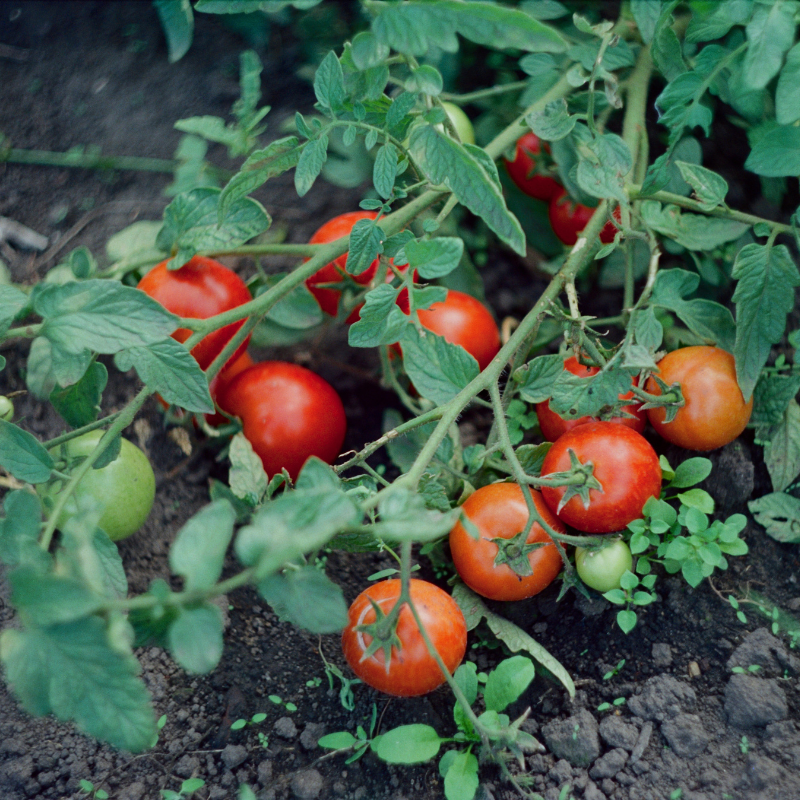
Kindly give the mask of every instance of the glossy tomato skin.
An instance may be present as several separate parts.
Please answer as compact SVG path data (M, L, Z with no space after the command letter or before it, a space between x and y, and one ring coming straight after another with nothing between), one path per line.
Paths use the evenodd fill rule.
M388 672L383 651L379 650L364 660L360 660L371 641L370 635L356 630L357 626L375 622L375 614L370 598L387 614L395 605L400 593L400 579L390 579L373 584L361 593L350 607L348 624L342 633L342 647L347 662L360 679L374 688L391 695L409 697L426 694L444 683L446 679L436 662L428 652L410 608L406 605L400 612L396 632L403 647L392 647ZM463 614L451 596L435 585L418 579L410 579L410 595L427 633L451 675L462 661L466 650L467 630Z
M556 235L564 244L571 246L576 243L579 235L584 229L593 215L595 209L572 201L566 190L562 190L550 200L548 212L551 225ZM600 237L601 242L605 244L613 242L617 229L609 220L601 230ZM618 208L614 211L615 219L620 220L620 212Z
M205 319L249 302L252 298L244 282L237 274L218 262L208 258L195 256L184 266L176 270L167 270L167 261L162 262L149 271L137 286L169 311L179 316L200 319ZM205 337L190 351L203 370L207 368L244 323L244 319L212 332ZM171 336L180 342L186 341L192 332L187 329L179 328ZM249 336L233 355L232 360L247 348Z
M533 198L549 202L554 195L561 192L563 188L559 182L553 178L545 175L536 174L535 170L537 161L542 151L542 143L533 131L525 134L517 141L513 161L505 160L505 164L509 175L522 192Z
M645 502L652 496L659 497L661 485L661 470L657 454L643 436L630 428L610 422L597 421L585 424L569 431L556 440L545 457L542 467L542 478L551 473L568 471L570 467L569 449L573 451L581 463L591 461L594 465L594 476L604 488L602 492L596 489L589 489L589 507L585 508L580 496L573 496L558 513L558 505L565 492L565 487L542 487L542 494L547 504L564 523L580 531L599 534L623 530L631 521L640 517Z
M421 324L427 329L444 337L446 341L461 346L477 359L481 371L487 366L500 349L500 337L499 330L492 315L486 307L474 297L455 290L449 290L446 299L418 312Z
M324 312L332 316L336 316L341 295L341 290L321 285L341 283L347 274L345 269L347 258L347 251L306 279L306 285ZM337 216L322 225L311 237L309 244L322 244L331 242L350 234L354 225L361 219L376 219L377 213L373 211L354 211ZM377 270L379 259L376 259L362 274L350 277L358 284L365 285L371 281Z
M547 441L554 442L568 430L596 419L586 416L567 421L550 408L549 400L534 405L542 435ZM628 426L640 433L644 431L646 424L646 414L641 410L639 402L622 407L625 411L633 415L632 417L614 417L607 421ZM564 366L569 372L580 377L586 377L599 373L599 367L583 365L576 357L572 356L565 361ZM633 391L620 396L621 400L633 399Z
M516 483L496 483L479 488L462 505L463 512L479 531L480 540L474 540L459 521L452 530L449 539L452 558L457 571L466 584L476 593L493 600L511 601L524 599L539 593L555 579L562 567L562 559L550 536L539 523L535 522L527 538L526 543L545 542L544 546L534 550L527 556L533 572L530 576L520 576L507 564L493 564L499 548L491 539L510 539L525 529L529 516L522 488ZM556 532L566 533L565 527L546 505L539 492L534 490L531 494L538 513Z
M663 408L647 409L647 415L656 432L664 439L687 449L705 451L716 449L734 440L743 432L751 416L753 405L753 397L746 403L737 382L734 357L722 348L707 346L690 346L670 352L657 365L658 374L667 385L679 382L686 402L672 422L665 422L666 412ZM646 389L648 393L660 395L661 391L652 377L647 380Z
M59 520L59 528L70 517L76 514L82 497L91 497L100 504L101 514L98 524L113 541L124 539L139 530L151 511L155 494L155 478L152 467L144 453L129 441L122 437L120 451L117 458L101 469L90 469L78 484L73 495L67 502L64 513ZM68 460L90 456L105 431L94 430L75 438L50 452L57 461L65 454ZM58 482L45 490L44 497L56 502L63 486Z
M241 419L244 434L260 457L269 478L284 469L295 479L308 458L314 455L328 463L333 463L340 451L346 431L346 418L342 402L335 390L322 378L304 367L287 362L268 361L257 363L236 375L219 392L217 402L224 411Z
M475 140L474 129L471 121L461 107L450 102L444 101L441 105L450 119L458 134L459 138L463 144L475 144Z
M583 582L588 586L602 593L620 588L620 579L625 572L632 569L632 555L628 545L622 538L615 538L600 548L588 548L576 547L575 554L576 571Z
M254 361L247 351L245 350L235 358L230 360L220 372L216 374L209 383L209 391L213 400L217 403L217 398L223 389L237 375L244 370L254 365ZM212 414L205 414L206 422L215 427L225 424L229 421L225 416L218 412Z

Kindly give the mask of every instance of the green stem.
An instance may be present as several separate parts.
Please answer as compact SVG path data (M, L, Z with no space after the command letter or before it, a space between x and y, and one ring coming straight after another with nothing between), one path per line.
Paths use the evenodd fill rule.
M4 152L0 152L0 161L11 163L64 167L72 167L94 169L110 169L172 173L180 162L169 159L117 156L105 156L98 154L88 154L76 152L57 152L40 150L18 149L14 148Z
M322 245L316 244L265 243L254 245L243 245L235 248L223 250L202 251L198 254L213 258L223 256L247 256L286 255L302 257L311 257L317 254Z
M48 551L59 519L69 499L78 483L94 464L114 438L125 428L132 423L138 411L152 392L146 385L139 392L120 413L103 435L92 452L80 465L72 475L70 480L59 495L57 500L44 528L40 541L41 549Z
M612 38L612 34L606 34L603 38L593 66L588 89L587 120L587 125L594 136L598 133L594 117L594 89L597 78L597 74L602 64L602 60Z
M461 94L456 94L444 92L439 95L440 99L459 105L463 105L471 103L478 100L511 92L524 90L528 85L528 79L518 81L489 88Z
M93 430L104 427L115 420L123 411L119 411L105 417L56 437L43 443L43 446L47 449L51 449L65 442L78 437Z

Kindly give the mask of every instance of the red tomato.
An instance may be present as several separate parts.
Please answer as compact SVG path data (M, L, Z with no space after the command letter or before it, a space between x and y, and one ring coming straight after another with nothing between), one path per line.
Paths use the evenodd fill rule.
M681 385L685 403L672 422L665 422L666 412L664 408L647 409L648 418L659 435L668 441L688 449L706 451L718 448L734 440L745 428L750 418L753 406L753 397L746 403L736 379L734 356L718 347L704 346L690 346L668 353L658 364L658 374L667 385L677 382ZM662 394L656 382L651 376L646 383L646 392L657 395Z
M587 423L572 429L556 440L545 457L542 467L542 478L554 472L564 472L570 469L569 450L573 451L581 463L593 462L595 476L603 490L589 489L589 506L585 506L579 496L573 496L558 513L557 509L567 487L542 487L542 495L547 504L563 522L581 531L592 533L607 533L624 529L631 521L640 517L645 502L652 496L659 497L661 485L661 470L658 457L652 447L642 435L623 425L603 421Z
M526 540L528 544L542 542L547 544L530 552L527 557L532 569L531 576L521 576L506 563L494 564L500 548L493 539L510 539L523 531L530 517L521 486L511 483L496 483L479 488L462 505L463 512L479 531L480 539L475 541L459 521L451 531L449 540L453 562L459 575L472 590L489 599L509 601L523 599L539 593L555 579L562 567L562 559L550 536L538 522L534 523ZM547 506L538 491L531 491L535 507L542 518L557 532L566 533L565 527Z
M220 390L217 401L221 409L241 420L244 434L262 460L265 471L271 477L285 468L294 480L297 476L309 456L316 456L331 464L339 454L346 432L346 419L343 405L336 391L323 379L309 370L296 364L274 361L265 361L243 370Z
M216 403L216 398L227 384L237 375L244 370L254 365L255 363L246 350L236 358L229 361L221 371L216 374L209 384L209 390L212 398ZM205 418L208 423L213 426L217 426L222 425L228 422L227 418L218 412L212 414L206 414Z
M542 151L542 141L532 132L527 132L517 142L513 161L504 160L509 175L517 186L526 194L534 198L547 201L562 190L561 184L554 178L536 173L536 169L538 157ZM545 152L549 152L549 147L545 142L544 147Z
M488 309L479 301L471 296L455 290L449 290L445 300L418 312L421 324L427 329L444 337L446 341L461 346L476 358L482 371L500 350L500 335L497 325Z
M565 244L571 246L577 242L578 235L584 230L595 210L587 206L573 202L565 189L552 197L549 206L549 217L552 228L558 238ZM613 242L617 229L609 220L600 232L600 239L604 244ZM618 222L620 218L620 212L618 207L613 213Z
M349 621L342 635L342 645L345 658L358 677L370 686L388 694L407 697L425 694L440 686L446 679L435 660L429 653L412 613L407 605L402 608L397 623L396 633L401 647L392 647L388 667L382 648L366 658L362 656L373 639L369 634L356 630L357 626L370 624L375 621L376 615L370 600L374 601L386 615L394 607L400 594L401 581L396 578L372 584L358 596L349 609ZM466 648L467 630L463 614L451 596L435 585L422 580L410 579L410 596L428 635L451 675L462 661Z
M595 418L586 416L571 420L566 420L550 409L549 400L535 405L536 412L543 437L548 441L554 442L564 433L579 425L595 420ZM640 403L624 406L624 411L631 413L635 417L613 417L609 421L628 426L640 433L644 431L646 423L646 417L644 412L640 410ZM599 373L599 367L582 365L576 357L572 356L565 361L564 367L571 373L580 377L587 377ZM620 396L620 399L627 400L633 398L633 391ZM635 386L637 382L635 378L633 382Z
M195 256L187 264L176 270L168 270L165 261L157 265L145 275L137 286L172 313L187 318L205 319L249 302L252 298L245 284L237 274L218 262L201 256ZM203 370L207 368L244 323L243 319L208 334L190 351ZM171 336L179 342L185 342L192 333L189 329L178 328ZM230 360L239 356L247 347L249 337L237 349Z
M341 290L321 285L341 283L347 274L345 268L347 257L347 251L306 280L306 285L324 312L332 316L337 314ZM377 213L373 211L355 211L340 215L328 221L313 234L310 240L310 244L322 244L331 242L350 234L355 223L362 219L376 219ZM351 276L352 280L361 285L367 285L377 272L378 258L364 272L357 276Z

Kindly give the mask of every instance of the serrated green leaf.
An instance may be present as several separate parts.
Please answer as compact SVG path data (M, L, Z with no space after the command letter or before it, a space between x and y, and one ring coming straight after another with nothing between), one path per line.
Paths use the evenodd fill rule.
M782 125L769 131L754 144L751 151L744 164L745 169L765 177L797 176L800 172L800 128L790 125Z
M297 163L295 174L295 186L298 196L303 197L311 189L327 160L328 138L327 134L322 134L319 138L313 139L306 143Z
M345 270L351 275L356 276L360 275L368 269L382 251L383 231L371 218L359 219L351 229Z
M180 530L170 550L169 557L170 567L174 574L183 575L186 591L210 589L220 577L226 552L232 536L235 516L232 506L226 500L218 500L208 505L188 520Z
M654 310L651 305L643 309L637 311L632 321L637 343L646 348L649 352L654 353L661 345L663 338L663 327L657 318Z
M413 129L410 139L409 149L415 161L427 178L434 184L443 184L449 187L459 201L489 226L504 242L522 256L525 251L524 233L518 221L507 209L502 193L493 176L471 151L438 131L432 125L421 125Z
M314 566L306 566L296 570L291 570L264 578L257 586L258 592L271 606L280 619L287 621L314 634L328 634L340 631L347 625L347 606L341 588Z
M386 143L377 152L373 169L373 184L380 197L387 199L391 196L397 174L398 160L398 153L396 148L390 143Z
M10 422L0 419L0 465L18 480L34 484L47 482L54 465L52 457L33 435L27 432Z
M588 154L581 157L578 163L576 179L583 191L596 198L614 198L621 202L627 202L627 196L623 188L624 178L631 170L633 162L629 148L622 138L615 134L608 133L599 136L586 146Z
M800 406L793 398L786 408L782 421L772 432L770 442L764 447L764 459L771 478L773 488L775 492L782 492L790 486L800 473Z
M766 529L767 534L777 541L785 543L800 543L800 499L781 492L776 492L748 502L748 508L758 523Z
M51 574L42 574L35 568L27 565L18 567L9 574L12 601L25 625L45 627L57 624L71 622L90 615L99 608L102 598L92 592L77 579Z
M711 250L725 243L739 238L749 227L746 223L683 212L677 206L669 205L663 207L655 201L645 200L640 207L646 225L657 232L674 239L689 250Z
M796 90L800 82L800 42L789 50L777 84L775 95L776 119L779 125L790 125L800 119L800 93Z
M564 358L558 355L547 355L534 358L514 374L514 380L520 382L519 392L521 397L531 403L543 402L551 397L554 383L564 370Z
M687 70L683 60L680 43L672 26L674 21L672 13L678 4L677 0L673 0L662 4L660 16L656 22L651 43L651 54L655 65L668 81L673 81Z
M378 508L379 521L370 528L378 538L396 541L413 540L419 542L432 541L448 533L455 524L460 514L459 508L445 512L430 509L426 506L424 498L418 494L404 489L396 489L381 501Z
M388 763L401 764L412 764L427 761L436 756L439 751L442 741L434 728L428 725L420 724L411 724L397 727L382 734L379 742L375 750L377 756Z
M180 609L176 620L170 625L167 636L168 647L173 657L180 666L188 672L195 674L206 674L216 667L222 655L223 647L223 620L221 610L209 602L197 607Z
M600 416L602 412L617 404L620 396L630 391L632 377L630 372L618 368L603 370L590 377L578 377L564 368L553 385L550 403L550 408L567 420L575 419L585 416Z
M316 71L313 85L316 98L323 106L335 111L341 107L346 95L342 67L334 51L329 51Z
M733 278L738 281L733 297L737 312L736 335L734 350L738 383L746 400L750 399L762 368L766 362L772 345L780 341L785 328L786 316L794 306L794 290L800 283L800 276L786 245L768 247L751 243L740 250L733 265Z
M26 710L37 715L52 713L61 720L74 720L83 731L96 738L132 752L139 752L151 747L157 731L148 694L138 674L140 670L139 664L129 652L119 652L110 647L104 622L96 617L88 617L74 622L22 631L9 629L0 636L0 655L5 666L8 682Z
M241 433L237 433L232 439L229 449L229 456L231 463L229 474L229 480L231 491L239 498L245 500L253 509L262 501L267 489L268 479L261 460L254 450L248 439Z
M16 287L4 284L0 284L0 335L3 335L8 329L17 314L27 306L29 299L27 294Z
M726 35L734 25L744 24L751 17L753 6L753 0L724 0L724 2L716 2L695 8L686 33L687 42L702 42L720 39Z
M192 43L194 28L194 18L190 0L154 0L153 4L158 14L167 41L170 63L174 63L181 59L189 49Z
M41 531L42 509L38 496L26 490L15 490L7 493L3 502L5 517L0 519L0 561L11 568L25 563L42 568L47 567L50 557L39 546L38 541Z
M402 340L403 364L410 379L420 394L438 404L446 403L454 397L471 381L478 376L480 370L474 357L461 346L448 343L443 337L426 330L423 337L414 326L409 325L405 328Z
M576 117L569 114L566 101L564 98L549 102L541 111L533 112L526 117L526 122L534 133L541 139L549 141L560 140L572 132L577 121Z
M458 265L464 252L464 243L462 239L455 237L441 237L436 239L408 241L403 249L411 267L418 270L421 277L427 280L431 280L449 275Z
M752 90L763 88L780 71L784 53L793 45L795 30L795 22L794 17L797 12L797 4L792 0L775 0L769 4L758 3L754 6L753 15L746 27L747 40L749 45L744 55L743 77L748 88Z
M50 401L57 412L71 427L77 428L95 421L99 415L102 393L106 386L108 375L106 367L101 362L93 362L79 381L70 387L54 389L50 396Z
M131 347L116 354L115 365L123 372L134 368L144 384L154 391L158 392L165 401L192 412L201 413L213 413L214 404L211 398L206 377L196 360L182 344L171 338L166 338L149 345Z
M649 44L652 40L661 11L661 0L631 0L631 10L642 38L645 44Z
M728 190L728 185L724 178L718 174L701 166L680 161L675 161L677 166L683 178L692 188L698 201L704 210L712 210L723 203Z
M354 347L373 347L392 344L402 338L403 332L411 319L401 311L396 302L398 290L386 283L370 291L365 298L365 305L361 308L359 321L350 326L348 333L348 343Z

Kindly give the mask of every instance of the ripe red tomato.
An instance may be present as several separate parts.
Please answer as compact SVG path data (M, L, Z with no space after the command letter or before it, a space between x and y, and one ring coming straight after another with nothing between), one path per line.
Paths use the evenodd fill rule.
M623 425L601 421L588 423L572 429L553 443L542 465L542 478L554 472L564 472L570 469L569 450L573 451L581 463L592 462L594 466L594 476L603 488L602 492L596 489L589 489L589 504L586 508L579 496L574 496L557 512L558 506L566 491L566 487L542 487L542 495L547 504L563 522L581 531L592 533L607 533L624 529L631 521L640 517L644 504L651 496L659 497L661 485L661 470L658 457L652 447L642 435Z
M284 469L295 479L309 456L316 456L331 464L339 454L346 432L346 418L342 402L335 390L322 378L304 367L287 362L268 361L258 363L242 371L220 390L217 401L224 411L241 419L244 433L261 459L269 478Z
M571 420L566 420L550 409L549 400L534 405L543 437L548 441L554 442L564 433L579 425L595 420L595 418L586 416ZM646 420L645 412L641 411L639 403L634 403L623 407L625 411L634 415L633 417L614 417L607 421L625 425L640 433L644 431ZM582 365L576 357L572 356L565 361L564 367L571 373L581 377L587 377L599 373L599 367ZM619 396L623 400L633 399L633 391ZM632 383L638 383L635 378Z
M652 408L647 410L648 419L662 438L687 449L706 451L718 448L734 440L745 428L750 418L753 406L753 397L746 403L736 379L734 356L718 347L704 346L690 346L670 352L658 364L658 374L667 385L677 382L681 385L685 403L672 422L665 422L666 412L664 408ZM656 382L651 376L646 383L646 392L657 395L662 394Z
M558 238L565 244L571 246L577 242L578 236L585 228L593 214L595 209L572 201L567 192L563 190L551 198L549 206L549 217L552 228ZM600 240L605 244L613 242L617 229L609 220L600 232ZM620 212L618 207L613 213L618 222L620 218Z
M196 255L187 264L176 270L167 270L167 261L159 263L139 281L138 287L172 313L183 317L205 319L249 302L252 298L246 285L238 275L217 261ZM203 370L207 368L244 323L243 319L208 334L190 351ZM171 336L179 342L185 342L192 333L189 329L179 328ZM239 356L247 347L249 337L237 349L230 360Z
M477 359L481 371L485 368L497 353L500 348L500 336L498 327L488 309L479 301L470 295L454 290L449 290L445 300L418 312L421 324L427 329L444 337L446 341L461 346Z
M550 536L538 522L534 523L526 540L527 544L545 542L544 546L531 551L527 557L533 573L528 576L519 575L508 563L494 564L500 548L493 539L510 539L523 531L530 517L522 489L517 483L496 483L479 488L462 505L463 512L479 531L480 539L475 541L459 521L452 530L449 539L453 562L459 575L472 590L489 599L509 601L523 599L539 593L555 579L562 567L562 559ZM533 501L540 516L557 532L565 533L566 529L544 502L539 492L531 490Z
M517 142L513 161L505 160L505 164L509 175L517 186L526 194L537 199L548 201L563 188L559 182L553 178L545 175L537 174L536 169L538 157L542 151L542 141L532 132L527 132ZM545 152L549 152L549 147L545 142L544 147Z
M386 615L393 608L400 594L400 579L389 579L371 585L358 596L349 609L349 621L342 635L342 645L345 658L358 677L370 686L388 694L407 697L425 694L440 686L446 679L435 660L429 653L412 613L407 605L402 608L397 623L396 633L402 646L392 647L388 668L382 648L362 660L365 651L373 639L369 634L356 630L357 626L370 624L375 621L376 615L370 600L374 601ZM467 630L463 614L451 596L435 585L422 580L410 579L410 595L428 635L451 675L462 661L466 648Z
M347 274L345 268L347 257L347 251L333 261L326 265L305 281L306 285L324 312L332 316L337 314L341 290L322 285L341 283ZM377 213L373 211L355 211L340 215L323 224L310 238L310 244L322 244L334 241L350 234L355 223L362 219L376 219ZM351 276L352 280L361 285L367 285L377 272L378 258L366 270L358 276Z

